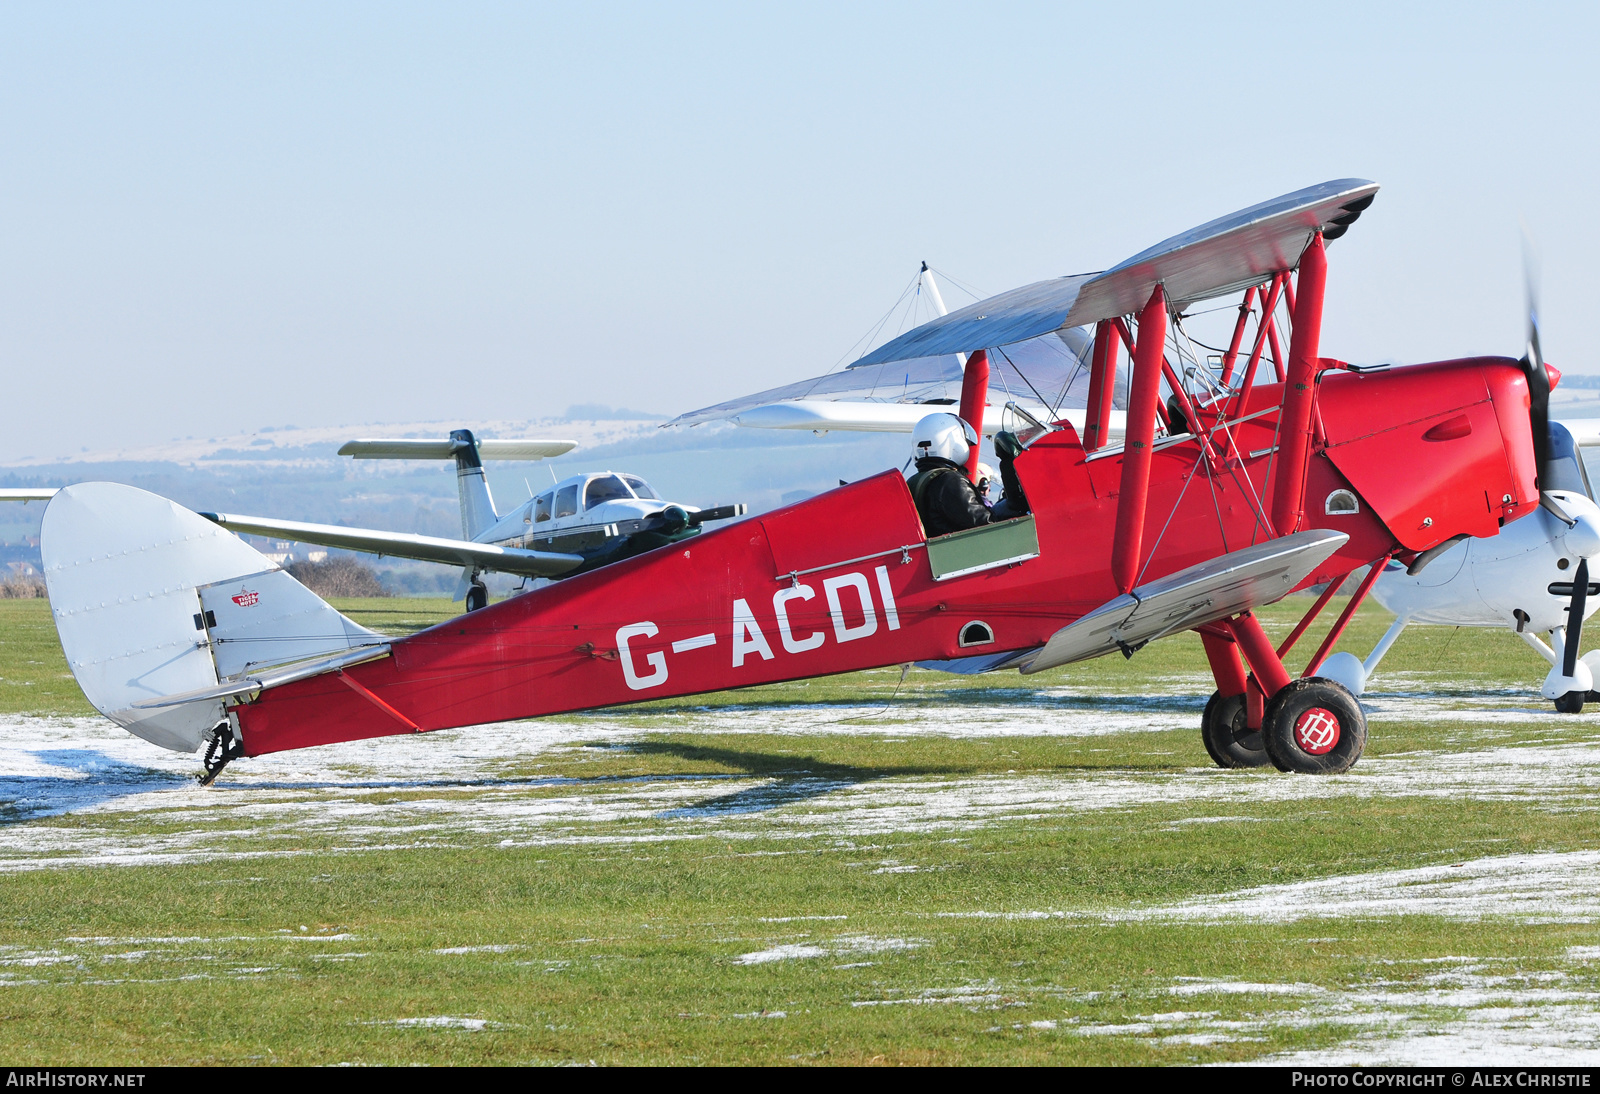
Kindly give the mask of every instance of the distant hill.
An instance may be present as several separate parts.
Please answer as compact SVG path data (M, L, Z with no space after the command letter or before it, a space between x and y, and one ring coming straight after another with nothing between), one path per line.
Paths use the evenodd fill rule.
M443 535L460 535L454 467L449 462L354 460L336 455L342 442L361 437L431 437L465 426L488 438L524 436L575 440L580 447L562 458L534 463L489 463L488 476L496 502L504 510L557 478L586 470L624 470L644 476L664 498L705 506L745 501L756 514L782 505L784 496L806 496L904 463L909 452L909 436L751 430L725 425L661 428L660 419L597 418L518 421L397 423L341 427L263 429L255 433L175 440L162 445L82 452L67 458L32 458L0 466L0 486L61 486L80 481L116 481L152 491L196 509ZM36 541L43 505L0 504L0 553L8 560L37 561ZM374 564L387 585L400 593L454 590L458 569L385 560ZM572 410L605 411L603 407L576 407Z

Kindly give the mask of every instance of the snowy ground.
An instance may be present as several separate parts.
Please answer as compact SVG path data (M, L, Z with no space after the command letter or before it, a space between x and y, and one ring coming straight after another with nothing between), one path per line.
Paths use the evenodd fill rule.
M1517 802L1550 812L1593 811L1600 782L1600 740L1491 746L1366 758L1346 777L1312 778L1200 768L1162 773L1084 770L1042 775L844 777L687 775L579 779L529 776L541 758L584 749L625 749L650 734L868 735L891 741L916 737L1119 736L1193 730L1199 703L1186 698L1094 698L1061 687L1042 692L998 693L959 707L912 698L885 705L690 710L653 716L603 714L507 724L326 747L238 762L212 790L195 785L196 759L151 747L102 720L9 718L0 724L0 873L75 866L137 865L395 847L506 846L756 838L807 840L961 831L1054 815L1163 806L1168 827L1248 821L1237 811L1264 803L1384 797ZM1178 980L1169 987L1170 1007L1151 1006L1114 1024L1045 1018L1015 1025L1032 1036L1132 1038L1191 1045L1254 1041L1273 1028L1332 1025L1349 1031L1336 1050L1270 1058L1273 1063L1429 1064L1471 1058L1505 1064L1600 1063L1600 996L1591 973L1600 956L1597 940L1541 965L1462 955L1337 991L1302 983ZM1104 923L1161 922L1231 925L1423 915L1467 922L1489 918L1535 924L1600 922L1600 850L1493 855L1452 863L1239 889L1166 904L1107 909L1057 908L960 915ZM1494 726L1547 723L1551 715L1517 694L1450 703L1398 691L1370 698L1372 722L1430 720ZM26 982L31 970L92 959L97 970L181 952L191 939L82 939L47 949L0 951L0 984ZM912 924L901 938L864 935L839 922L841 933L776 943L735 958L740 965L812 960L845 969L925 945ZM1000 989L980 984L857 1002L857 1006L979 1004ZM358 939L325 938L327 960L359 959ZM1239 994L1261 999L1248 1018L1206 1004ZM271 970L223 961L207 966L207 975L248 978ZM442 1017L426 1020L447 1026L476 1020ZM910 870L886 859L880 871Z
M1241 774L1208 767L1173 773L1106 771L961 777L821 778L814 776L667 775L608 779L507 777L512 761L524 772L542 753L578 747L625 747L651 733L800 735L857 734L899 739L925 735L971 737L1018 735L1110 736L1120 733L1192 729L1196 716L1187 700L1129 700L1111 711L1073 695L1051 694L1025 708L962 707L957 718L945 704L714 710L641 719L600 715L492 725L315 748L236 762L213 789L195 785L196 758L156 749L100 719L12 719L0 725L0 805L19 821L75 813L74 826L16 823L0 826L0 872L64 865L131 864L294 853L301 846L350 851L375 847L644 841L750 836L807 838L953 831L1053 814L1133 809L1156 802L1191 807L1193 814L1170 825L1236 821L1229 811L1248 804L1375 797L1518 801L1547 810L1593 811L1600 782L1600 743L1571 743L1366 758L1349 774L1335 779ZM1202 901L1197 916L1268 899L1283 917L1291 905L1242 892ZM1397 697L1372 703L1373 717L1415 717L1423 703ZM1491 888L1501 866L1459 875ZM1384 908L1424 907L1419 896L1385 898ZM1599 888L1594 896L1569 905L1600 917ZM625 831L585 829L617 820L637 822ZM1342 893L1367 879L1330 883ZM1420 882L1406 881L1404 892L1421 894ZM1459 720L1463 711L1430 712Z

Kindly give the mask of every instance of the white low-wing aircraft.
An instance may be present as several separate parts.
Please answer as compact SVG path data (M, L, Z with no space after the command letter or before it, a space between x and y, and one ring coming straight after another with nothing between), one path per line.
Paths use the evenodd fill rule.
M1488 538L1460 538L1420 557L1409 569L1391 561L1372 587L1373 596L1397 617L1365 660L1345 651L1331 656L1318 671L1359 695L1401 633L1411 624L1505 628L1519 636L1551 665L1540 692L1563 713L1578 713L1586 701L1599 700L1600 650L1579 656L1583 622L1600 606L1600 587L1589 572L1589 560L1600 553L1600 511L1580 455L1580 447L1600 445L1600 420L1551 421L1547 451L1541 454L1541 486L1547 504Z
M576 446L571 441L479 440L463 428L444 440L355 440L340 447L339 454L368 459L455 459L462 521L461 539L218 513L201 514L231 532L264 535L380 555L462 566L463 574L454 599L465 599L468 612L487 606L487 590L480 576L487 572L553 578L591 569L698 533L703 522L743 515L744 504L707 509L665 501L639 476L608 471L570 476L502 516L496 511L483 470L483 460L533 460L561 455Z

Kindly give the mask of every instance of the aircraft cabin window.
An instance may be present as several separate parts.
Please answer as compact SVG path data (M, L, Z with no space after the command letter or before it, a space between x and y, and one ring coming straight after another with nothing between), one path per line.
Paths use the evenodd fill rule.
M554 516L558 519L564 517L576 515L578 511L578 484L563 487L557 492Z
M586 487L585 508L592 508L607 501L620 499L631 500L633 496L619 476L609 475L589 480Z
M551 517L551 507L553 492L546 492L535 499L533 510L533 519L537 522L548 521Z
M661 500L648 483L636 476L625 475L621 476L630 488L631 487L636 497L646 500Z

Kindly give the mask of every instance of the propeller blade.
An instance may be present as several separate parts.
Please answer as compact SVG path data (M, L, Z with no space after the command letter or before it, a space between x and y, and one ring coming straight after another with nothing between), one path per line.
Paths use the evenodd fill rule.
M1530 399L1529 411L1539 487L1542 492L1550 481L1549 398L1551 386L1549 373L1542 354L1539 335L1537 269L1531 238L1524 225L1523 242L1523 266L1527 323L1524 355L1520 362L1528 380Z
M1569 678L1573 676L1577 662L1588 591L1588 562L1586 558L1579 558L1573 581L1573 588L1568 610L1568 624L1566 628L1563 657L1563 675Z

